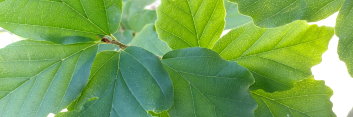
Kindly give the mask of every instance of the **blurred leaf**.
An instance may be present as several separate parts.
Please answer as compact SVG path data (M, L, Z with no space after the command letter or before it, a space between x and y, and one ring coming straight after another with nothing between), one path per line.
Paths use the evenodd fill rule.
M158 40L158 36L155 30L155 28L153 24L148 24L150 25L146 25L146 27L139 33L138 34L132 41L129 45L134 46L142 47L143 48L155 54L155 55L162 56L168 52L171 51L171 48L163 41L159 39Z
M251 17L246 16L239 13L237 4L227 1L225 1L226 15L226 25L225 29L230 29L235 28L250 22L252 21Z
M126 44L130 43L134 36L134 32L130 30L123 30L125 31L120 31L114 34L113 35L121 42L125 44Z
M156 1L154 0L130 0L126 1L124 8L122 26L123 24L124 30L131 30L135 32L140 32L143 28L146 25L155 22L157 17L156 15L156 11L154 10L147 10L144 8L148 5L149 5Z

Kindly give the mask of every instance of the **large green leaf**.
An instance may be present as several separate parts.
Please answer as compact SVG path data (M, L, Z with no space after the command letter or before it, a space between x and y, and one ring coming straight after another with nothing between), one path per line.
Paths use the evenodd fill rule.
M245 16L239 13L237 4L230 2L226 0L225 0L226 16L226 24L225 29L230 29L241 26L242 25L243 25L252 21L251 17Z
M129 45L141 47L155 54L155 55L162 56L168 52L171 51L171 48L163 41L159 39L157 33L156 33L154 24L148 24L150 25L146 25L146 27L137 35L136 36Z
M323 81L316 81L313 79L306 79L295 84L293 88L287 91L278 92L270 93L260 90L252 91L252 95L255 99L259 105L259 106L255 112L255 117L336 117L332 110L332 103L330 102L330 98L333 93L331 89L326 86Z
M244 14L252 17L256 25L264 27L275 27L290 23L296 20L306 20L310 22L318 21L327 17L339 10L344 1L345 0L229 0L238 3L240 12Z
M214 43L218 40L224 28L225 20L225 11L224 4L223 0L162 0L161 4L157 10L158 18L156 24L157 31L160 38L168 43L171 48L176 49L191 47L204 47L209 48L213 47Z
M339 36L340 40L339 39L338 53L340 57L340 59L344 61L346 64L348 68L349 73L353 76L353 47L352 43L353 39L353 10L352 12L353 5L353 1L351 0L346 0L345 4L344 5L340 11L339 15L337 19L336 34Z
M46 40L63 43L72 43L72 40L96 40L98 35L107 35L116 32L119 26L122 9L122 0L6 0L1 2L0 3L0 26L14 33L27 38L41 40Z
M254 75L256 82L253 87L254 89L261 88L267 91L271 91L290 88L292 83L299 80L311 77L312 76L311 67L321 62L321 56L327 49L329 41L334 33L332 28L324 27L319 27L315 25L309 25L304 21L298 21L284 26L272 29L268 29L260 28L251 23L233 30L219 40L213 49L220 54L224 59L238 62L241 65L248 68Z
M100 53L95 60L92 70L89 84L88 84L79 100L73 105L74 110L70 112L60 114L60 116L68 116L75 117L79 116L86 117L141 117L147 117L151 116L146 111L152 111L158 113L167 110L172 106L173 92L172 84L168 75L164 69L158 57L147 51L137 47L130 47L125 50L120 52L108 51Z
M50 113L55 113L64 108L77 98L80 93L83 89L89 77L89 71L97 50L97 44L88 43L69 45L60 45L47 42L26 41L22 41L10 45L0 50L0 115L6 117L45 117Z
M250 72L236 63L223 60L218 54L210 50L202 48L187 48L189 49L176 50L168 53L163 57L162 62L172 78L174 89L174 105L169 112L172 117L247 117L252 116L255 108L256 108L256 104L249 94L249 86L255 82Z

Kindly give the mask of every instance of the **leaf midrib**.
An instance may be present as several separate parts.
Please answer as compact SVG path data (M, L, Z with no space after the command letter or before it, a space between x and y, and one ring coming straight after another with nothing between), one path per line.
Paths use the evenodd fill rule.
M213 107L215 112L216 117L218 117L217 115L216 106L215 104L211 102L207 95L209 94L205 94L199 89L195 86L188 80L182 75L181 74L179 71L166 64L165 64L166 66L177 73L182 79L188 83L189 87L190 88L195 87L193 88L195 89L203 96L207 99L208 103L212 104ZM196 110L195 111L196 107L194 105L196 104L193 104L193 107L195 116L196 117L196 112L195 114ZM190 90L191 95L194 96L191 89ZM196 101L193 100L193 103ZM193 98L192 96L192 100Z

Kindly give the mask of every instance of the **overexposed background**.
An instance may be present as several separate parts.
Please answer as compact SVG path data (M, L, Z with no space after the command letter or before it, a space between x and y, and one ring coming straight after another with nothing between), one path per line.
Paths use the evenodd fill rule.
M350 77L347 71L345 64L339 60L338 54L337 56L338 37L334 36L330 43L328 51L323 55L323 59L322 63L312 68L313 74L317 80L325 80L327 85L333 89L334 93L331 99L333 103L333 109L338 117L346 117L353 106L353 93L350 92L350 90L353 90L353 78ZM0 27L0 48L2 48L9 44L10 44L19 40L19 37L8 33L1 32L2 29ZM322 26L327 26L334 27L336 22L336 18L339 13L336 13L324 20L318 22L310 23L311 24L316 24Z

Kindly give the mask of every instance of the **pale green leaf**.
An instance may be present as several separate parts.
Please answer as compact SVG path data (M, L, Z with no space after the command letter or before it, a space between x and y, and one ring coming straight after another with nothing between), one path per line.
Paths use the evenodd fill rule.
M214 43L218 40L224 28L225 22L225 11L224 4L223 0L163 0L157 11L158 18L156 24L157 31L160 38L161 39L167 42L172 49L177 49L191 47L204 47L209 48L213 47Z
M290 88L292 83L299 80L312 77L311 67L321 62L321 55L327 50L329 41L333 35L334 32L332 28L326 27L319 27L315 25L309 25L304 21L298 21L281 27L270 29L260 28L251 23L235 29L230 32L218 41L213 49L221 55L224 59L238 62L241 65L249 69L254 75L256 82L253 87L255 89L259 88L264 89L267 91L272 91Z
M88 79L91 66L97 50L97 44L90 43L86 43L70 45L61 45L48 42L24 41L20 41L0 50L0 115L6 117L45 117L50 113L56 113L60 111L77 98L83 89Z
M73 105L74 109L71 112L59 114L59 116L67 116L76 117L78 116L87 117L150 117L147 111L152 111L158 113L167 110L172 106L173 92L172 84L168 75L164 69L158 57L143 49L136 47L130 47L125 50L120 52L112 51L106 51L99 54L98 55L93 65L91 73L90 81L77 102Z
M27 38L39 40L46 40L63 43L72 43L72 40L79 40L83 41L100 39L97 36L111 34L117 31L121 17L122 7L122 0L7 0L0 3L0 26L16 34Z
M125 44L127 44L131 42L135 34L136 33L130 30L122 30L124 31L120 31L118 32L113 34L119 41Z
M176 50L168 53L163 57L162 62L169 73L170 77L172 78L174 89L174 104L169 113L171 117L248 117L253 115L256 104L249 94L249 87L255 82L251 74L248 70L234 62L225 61L216 53L210 50L202 48L187 48L189 49Z
M99 44L98 47L97 53L98 51L98 53L104 51L110 51L119 50L119 47L117 45L111 44Z
M345 4L344 5L340 11L339 15L337 19L336 33L340 39L339 42L338 49L338 53L340 57L341 60L345 62L348 68L349 73L353 76L353 47L352 43L353 39L353 10L352 12L353 5L353 1L351 0L346 0Z
M150 25L146 25L146 27L139 33L136 36L129 45L141 47L155 54L155 55L162 56L168 52L171 51L171 48L163 41L159 39L157 34L155 30L155 28L153 24L148 24Z
M145 25L152 23L154 23L157 18L157 15L155 10L149 10L145 9L146 6L151 4L156 1L154 0L129 0L125 2L124 7L123 15L122 24L125 30L132 30L135 32L139 32L143 29Z
M306 79L295 84L293 88L289 90L280 92L269 93L261 90L252 91L252 95L257 102L259 106L255 112L255 117L336 117L332 110L332 103L330 102L330 98L333 93L331 89L325 85L324 81L316 81L313 79Z
M226 24L225 29L230 29L235 28L250 22L252 21L251 17L246 16L239 13L238 9L238 5L234 3L230 2L226 0L225 0L226 16Z
M264 27L275 27L290 23L296 20L306 20L312 22L318 21L324 19L339 10L344 1L345 0L230 0L238 3L239 9L242 14L248 15L252 17L256 25Z

